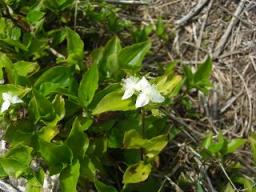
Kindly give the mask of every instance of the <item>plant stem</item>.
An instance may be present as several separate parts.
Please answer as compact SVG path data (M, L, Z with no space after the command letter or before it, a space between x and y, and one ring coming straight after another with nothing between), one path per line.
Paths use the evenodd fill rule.
M144 138L145 134L145 112L143 108L141 108L141 117L140 122L141 120L140 124L141 122L141 130L142 138ZM140 148L141 160L145 159L144 158L144 152L143 148Z

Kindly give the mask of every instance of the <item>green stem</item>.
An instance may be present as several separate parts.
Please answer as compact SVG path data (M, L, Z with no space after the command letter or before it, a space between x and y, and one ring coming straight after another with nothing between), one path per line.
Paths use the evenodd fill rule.
M141 130L142 138L146 137L145 136L145 112L143 108L141 108L141 117L140 121L142 122L140 122L141 126ZM144 158L144 151L142 147L140 150L141 158L142 161Z

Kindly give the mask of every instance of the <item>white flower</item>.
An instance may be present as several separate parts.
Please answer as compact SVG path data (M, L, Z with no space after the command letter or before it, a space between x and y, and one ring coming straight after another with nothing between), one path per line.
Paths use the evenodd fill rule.
M137 90L138 92L138 88L137 84L139 80L137 77L132 76L126 79L123 79L123 86L125 90L124 94L122 98L122 100L124 100L130 98Z
M156 103L160 103L164 102L165 99L164 98L159 92L154 85L151 85L148 80L144 77L140 80L137 79L139 78L131 77L124 80L124 86L125 92L122 98L124 100L130 98L136 91L138 94L138 95L135 106L136 106L136 108L142 107L146 105L150 102Z
M160 103L164 102L165 99L164 98L159 92L153 84L152 86L144 76L138 83L139 90L141 91L137 98L136 103L136 108L142 107L148 104L150 101L154 103Z
M13 94L9 92L4 92L6 93L2 93L3 102L1 108L1 112L3 112L7 110L8 110L8 109L12 103L13 104L22 103L23 102L18 96L14 95Z
M4 84L4 79L1 79L0 82L0 84Z

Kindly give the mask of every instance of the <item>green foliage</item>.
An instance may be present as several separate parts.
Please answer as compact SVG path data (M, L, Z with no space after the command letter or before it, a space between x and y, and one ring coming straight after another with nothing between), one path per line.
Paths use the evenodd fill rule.
M76 161L71 165L70 165L64 169L62 171L60 175L60 180L61 188L63 192L77 191L76 188L78 181L80 173L80 165L78 161Z
M209 132L209 133L202 143L201 145L202 149L202 155L207 158L207 157L216 156L223 157L228 154L234 153L236 151L245 144L246 140L241 138L227 139L225 138L221 132L218 135L215 139L212 132Z
M134 72L136 72L140 70L142 66L141 65L144 58L144 57L149 50L151 46L151 43L148 41L140 43L139 43L123 48L120 52L118 56L119 63L120 63L122 68L125 69L130 70Z
M207 93L209 89L211 86L211 84L209 80L211 74L212 68L212 61L210 57L208 57L202 64L201 63L195 73L192 72L192 69L186 66L184 67L184 71L186 78L186 84L189 90L193 88L195 88L203 92L203 93Z
M23 174L28 174L29 172L29 166L31 159L32 161L31 151L32 153L32 148L28 146L23 145L19 145L10 149L4 156L0 158L0 164L2 169L7 175L12 176L17 178L18 177Z
M128 167L124 174L123 178L123 182L124 184L135 183L141 182L146 180L148 177L151 171L151 164L142 162L139 162L135 164Z

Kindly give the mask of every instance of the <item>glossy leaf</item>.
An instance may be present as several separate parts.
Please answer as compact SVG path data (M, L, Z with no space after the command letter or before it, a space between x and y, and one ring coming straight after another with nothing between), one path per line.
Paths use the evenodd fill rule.
M150 165L152 164L148 164L142 161L138 163L133 165L129 166L126 170L123 177L123 183L126 184L133 183L137 183L145 181L148 177L151 171L152 166Z
M38 151L44 160L45 160L49 167L51 174L55 174L60 172L61 170L72 162L73 156L72 152L69 147L65 144L60 144L50 143L38 138Z
M123 92L122 94L120 91L115 91L108 94L100 100L96 107L93 110L93 115L97 115L105 112L112 111L122 111L135 110L135 106L132 100L121 100Z
M138 71L142 66L142 62L145 56L148 52L151 46L151 43L148 41L140 43L139 43L123 48L120 52L118 57L119 61L120 64L123 69L126 69L134 71Z
M100 64L100 69L107 77L116 76L118 75L119 71L118 53L120 52L121 48L121 44L119 38L116 36L115 36L109 40L104 48L104 52L101 63Z
M61 188L63 192L76 192L77 190L76 188L78 181L80 173L80 166L79 161L76 160L73 164L67 167L63 170L62 171L60 175L60 182Z
M67 32L67 46L68 56L67 60L69 64L73 65L77 65L81 67L84 55L83 50L84 52L84 44L79 35L79 34L72 30L67 28L66 30Z
M33 178L29 179L26 185L26 192L41 192L42 190L42 185L38 180L36 177L31 177Z
M109 185L107 185L100 181L96 179L94 182L95 186L97 190L97 192L117 192L117 190L113 187Z
M197 70L194 75L194 81L197 82L201 81L206 80L208 81L210 77L212 70L212 61L210 57L209 56L206 60L206 61L199 65L198 69Z
M234 152L239 148L244 145L246 141L245 139L237 138L236 139L232 139L232 140L228 142L227 146L227 150L226 153L232 153Z
M73 155L75 159L80 158L80 159L84 158L84 156L89 144L89 140L86 134L83 132L82 127L78 119L75 119L73 123L73 125L68 137L67 136L66 144L69 146L73 153Z
M58 95L56 95L55 99L53 101L53 106L55 111L58 116L58 120L60 120L64 118L65 116L65 101L63 97Z
M48 99L41 95L40 94L38 91L34 90L33 91L33 96L29 103L29 112L31 116L35 119L35 122L38 122L39 120L48 121L48 122L54 120L54 119L56 116L55 111L53 105Z
M26 76L24 77L31 75L39 70L39 66L38 64L34 62L20 61L18 62L16 62L13 66L14 69L17 74L21 76Z
M91 102L98 87L99 75L98 68L97 64L93 64L90 69L84 74L82 79L78 90L78 94L81 104L85 107L87 107Z
M153 158L159 154L164 148L168 143L168 136L166 135L160 135L158 136L153 138L147 141L144 147L143 147L145 150L146 156L149 158Z
M24 145L20 145L10 149L6 155L3 156L5 157L0 158L0 163L3 169L8 175L13 176L17 178L18 177L22 174L28 171L30 163L32 159L31 152L32 152L32 148Z
M139 132L133 129L132 129L130 130L126 132L125 132L123 144L125 148L130 149L135 149L133 148L137 149L136 148L138 149L144 147L147 142L146 140L142 138L142 136L138 133Z
M73 73L72 68L63 66L55 66L57 67L52 67L47 70L38 78L34 84L34 85L36 88L40 88L40 86L44 83L48 82L61 84L63 88L69 85L70 83L70 78Z

